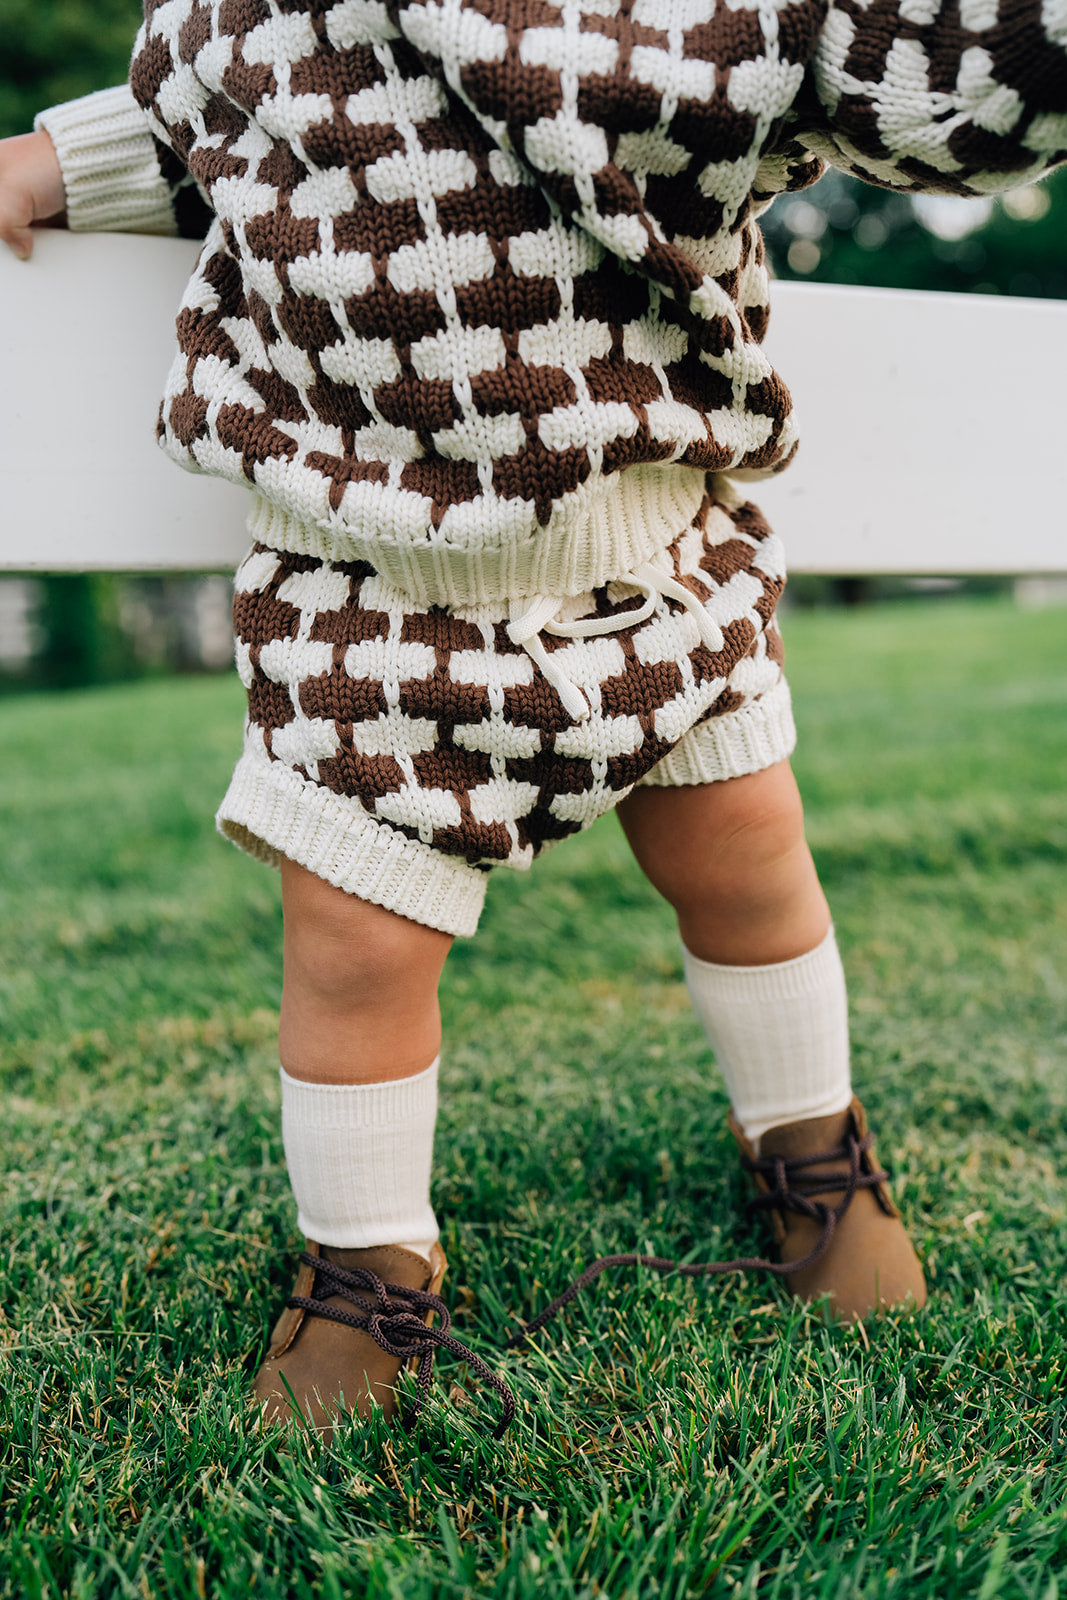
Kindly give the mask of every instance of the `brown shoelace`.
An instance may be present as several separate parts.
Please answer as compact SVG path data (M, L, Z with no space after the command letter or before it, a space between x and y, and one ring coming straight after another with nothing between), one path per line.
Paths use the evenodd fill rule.
M780 1263L756 1256L693 1264L642 1254L620 1254L600 1257L502 1347L513 1349L539 1330L605 1271L618 1266L641 1266L663 1274L675 1272L694 1278L747 1270L763 1270L782 1277L815 1264L831 1246L837 1225L860 1189L873 1189L880 1209L891 1214L879 1186L891 1176L886 1170L864 1170L864 1160L873 1138L849 1133L841 1145L828 1151L788 1160L779 1156L740 1159L745 1170L764 1179L770 1188L749 1201L750 1211L777 1209L784 1220L787 1212L821 1222L822 1231L813 1249L801 1259ZM299 1259L316 1270L312 1297L292 1296L287 1305L368 1333L385 1352L401 1360L418 1359L416 1400L403 1422L408 1428L416 1421L429 1394L436 1351L440 1347L469 1362L478 1377L499 1395L503 1415L492 1433L499 1439L515 1417L516 1403L511 1389L479 1356L450 1332L451 1318L444 1301L438 1295L384 1282L367 1268L350 1270L304 1251ZM847 1158L849 1171L826 1174L805 1170ZM843 1190L838 1206L811 1199L811 1195ZM331 1296L340 1296L357 1308L353 1312L323 1303ZM440 1327L429 1326L419 1314L431 1311L440 1319Z
M452 1334L450 1312L438 1294L387 1283L367 1268L346 1269L324 1258L302 1251L299 1261L315 1270L312 1296L291 1296L288 1306L368 1333L383 1351L401 1360L418 1359L415 1403L403 1418L406 1429L414 1424L429 1394L436 1351L441 1347L469 1363L479 1378L499 1395L503 1415L493 1431L494 1437L501 1437L514 1418L516 1403L510 1387L477 1354ZM353 1311L324 1303L328 1298L338 1296L353 1305ZM440 1326L428 1325L422 1318L430 1311L439 1319Z
M859 1189L873 1189L878 1206L887 1214L892 1214L877 1186L889 1179L889 1172L864 1170L863 1161L874 1138L870 1133L861 1138L850 1132L838 1148L789 1160L776 1156L741 1159L744 1170L764 1178L772 1186L767 1194L757 1194L748 1204L749 1211L777 1209L783 1217L789 1212L822 1222L822 1232L813 1249L803 1258L779 1264L762 1257L743 1257L697 1264L640 1254L622 1254L600 1257L504 1346L513 1349L539 1330L603 1272L617 1266L642 1266L661 1273L677 1272L693 1278L746 1270L764 1270L781 1277L803 1270L818 1261L830 1247L837 1227ZM850 1163L847 1173L813 1174L804 1170L844 1158ZM844 1190L842 1198L837 1207L809 1198L813 1194Z

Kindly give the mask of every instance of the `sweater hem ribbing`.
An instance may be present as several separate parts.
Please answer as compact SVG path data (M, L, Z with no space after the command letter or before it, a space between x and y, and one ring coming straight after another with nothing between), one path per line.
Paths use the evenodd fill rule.
M247 854L277 869L285 856L340 889L420 923L450 934L469 937L475 933L487 886L487 873L403 835L358 808L358 802L336 797L269 756L247 749L239 760L215 820L219 831Z
M541 595L578 596L617 580L670 546L696 518L707 492L723 503L737 503L738 495L722 477L677 463L635 465L624 472L602 476L573 494L547 524L507 543L469 550L442 542L403 543L384 534L380 525L362 530L308 521L257 492L248 519L249 536L263 545L332 562L366 560L387 581L419 604L460 606L508 601Z

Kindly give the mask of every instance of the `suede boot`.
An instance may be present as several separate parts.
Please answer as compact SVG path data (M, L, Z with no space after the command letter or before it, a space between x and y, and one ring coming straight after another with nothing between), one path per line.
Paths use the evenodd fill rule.
M447 1266L443 1250L435 1243L429 1263L418 1254L398 1246L352 1249L325 1247L308 1240L291 1298L274 1328L270 1349L255 1379L254 1394L265 1421L285 1423L293 1419L292 1392L305 1419L329 1441L339 1413L366 1417L378 1405L388 1420L397 1412L396 1380L405 1363L417 1371L422 1363L433 1363L433 1345L428 1343L411 1356L396 1355L374 1338L365 1325L372 1320L387 1344L404 1349L418 1342L403 1321L417 1317L430 1328L436 1313L447 1330L447 1313L439 1300L436 1306L418 1303L426 1296L437 1297Z
M763 1134L758 1155L731 1114L729 1124L757 1190L756 1207L769 1210L782 1264L797 1260L799 1268L785 1280L796 1297L808 1302L829 1294L831 1314L844 1321L860 1320L873 1312L921 1308L926 1302L926 1289L921 1267L885 1183L889 1175L878 1168L863 1106L856 1098L845 1112L777 1126ZM828 1244L820 1253L817 1248L825 1236L828 1212L836 1214Z

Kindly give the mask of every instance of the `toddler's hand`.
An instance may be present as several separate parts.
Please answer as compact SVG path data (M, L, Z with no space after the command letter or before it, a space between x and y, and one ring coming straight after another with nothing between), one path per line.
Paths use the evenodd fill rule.
M20 259L29 259L33 248L32 224L54 219L65 210L66 200L61 168L49 135L43 131L0 140L0 238Z

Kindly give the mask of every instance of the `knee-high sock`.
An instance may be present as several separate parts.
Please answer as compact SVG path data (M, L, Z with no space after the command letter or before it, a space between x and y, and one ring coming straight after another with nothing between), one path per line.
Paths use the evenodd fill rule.
M684 950L685 977L694 1008L712 1046L738 1122L755 1145L771 1127L845 1110L851 1099L846 983L832 926L822 943L798 958L776 964L736 967L705 962Z
M399 1243L426 1255L438 1236L437 1222L428 1197L437 1101L438 1058L424 1072L400 1080L352 1086L320 1085L293 1079L282 1069L282 1131L287 1164L298 1209L298 1226L307 1237L321 1244L349 1249Z

